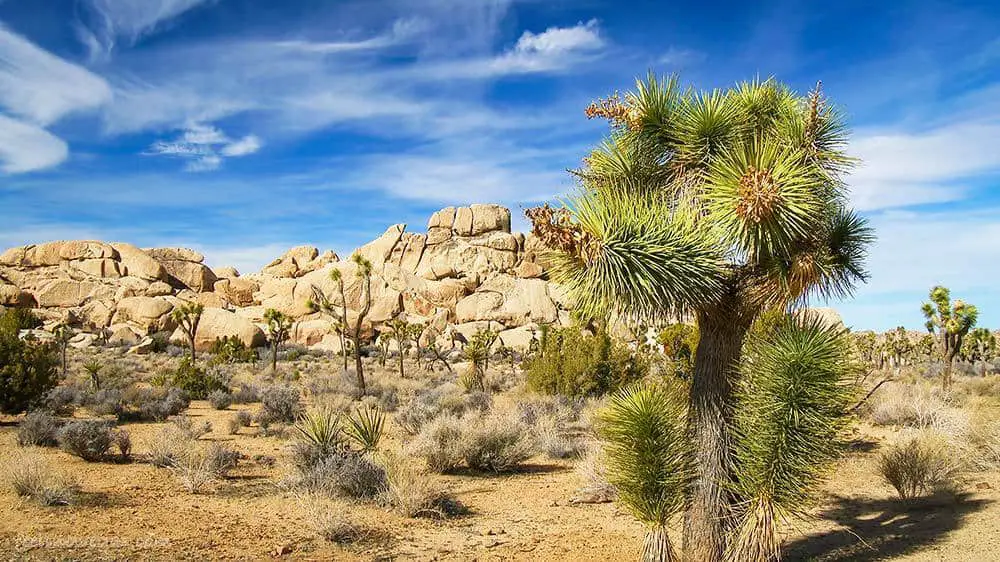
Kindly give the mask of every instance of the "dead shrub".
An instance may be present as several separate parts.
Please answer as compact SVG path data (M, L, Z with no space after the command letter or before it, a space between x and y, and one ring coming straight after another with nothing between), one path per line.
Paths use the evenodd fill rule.
M903 442L891 446L880 454L878 468L881 475L897 492L902 499L908 499L932 493L953 490L956 484L957 469L946 440L929 433L920 433L909 438Z

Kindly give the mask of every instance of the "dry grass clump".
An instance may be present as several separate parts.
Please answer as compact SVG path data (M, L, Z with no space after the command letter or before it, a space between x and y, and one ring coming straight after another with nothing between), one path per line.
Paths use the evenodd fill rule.
M424 424L443 415L461 416L467 413L481 413L487 411L491 405L491 398L487 393L475 392L468 393L456 384L448 382L428 388L421 392L417 393L411 401L398 409L395 418L396 422L408 433L412 435L418 434Z
M413 456L424 458L429 469L435 472L442 473L450 471L461 466L464 460L464 433L467 426L465 420L449 413L432 419L424 424L414 440L409 443L409 450Z
M354 523L347 517L346 513L349 508L347 504L318 495L309 494L297 497L297 502L302 512L307 525L313 529L321 538L336 544L350 544L364 540L371 532L367 529Z
M1000 397L1000 375L989 375L982 377L970 377L960 381L958 385L959 389L973 396L988 397Z
M532 427L538 450L551 459L563 459L579 457L583 453L585 445L582 439L572 433L570 425L579 421L585 401L559 396L542 396L532 395L517 402L517 408L523 421Z
M948 441L939 435L932 432L921 432L900 443L891 446L880 454L878 468L882 478L894 487L902 500L934 493L953 490L956 486L959 469Z
M616 495L616 491L613 485L609 482L603 448L599 441L592 441L585 446L585 451L576 465L575 471L581 483L574 495L574 501L581 503L601 503L613 501Z
M386 478L385 485L378 498L381 504L390 507L404 517L424 517L445 518L461 511L461 505L450 496L426 471L419 469L413 459L404 455L385 451L378 457L378 461L385 471Z
M939 388L929 383L908 384L902 383L888 383L878 392L867 408L868 417L877 425L894 425L921 429L932 428L948 433L957 433L967 420L966 413L948 403L951 396L943 395Z
M196 439L211 432L213 427L210 422L206 420L197 423L191 416L183 415L172 418L172 424L184 434L191 439Z
M184 455L186 451L195 446L195 438L176 425L171 424L163 427L147 444L148 461L155 466L162 468L171 466Z
M228 420L228 428L230 436L238 433L241 428L250 426L252 422L252 414L246 410L239 410Z
M75 500L79 486L71 479L55 470L44 457L36 453L28 452L17 452L8 459L5 472L10 485L13 490L18 496L32 500L40 505L47 506L70 505Z
M178 480L188 492L197 494L206 491L209 487L227 476L229 471L237 466L240 456L239 452L217 443L213 443L207 446L188 449L172 462L169 467L174 473Z

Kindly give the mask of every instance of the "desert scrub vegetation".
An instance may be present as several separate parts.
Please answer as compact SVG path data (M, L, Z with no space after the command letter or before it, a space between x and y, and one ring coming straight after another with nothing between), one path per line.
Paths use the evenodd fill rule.
M396 413L395 420L407 433L414 435L418 433L424 424L444 414L460 416L468 412L485 412L491 407L492 400L488 394L481 392L466 392L460 387L453 383L444 383L418 392L410 402L401 406Z
M0 412L11 414L23 412L42 400L46 394L58 385L59 375L58 368L60 360L55 344L43 343L29 338L22 340L19 336L19 330L30 319L17 309L9 309L0 313Z
M261 407L256 417L258 424L264 427L272 423L291 423L295 422L301 410L300 393L297 388L290 386L282 386L277 385L264 388L260 394Z
M895 489L901 499L905 500L932 493L951 491L955 488L959 470L952 450L945 439L930 432L924 432L913 435L899 443L891 445L879 455L878 468L881 477Z
M54 446L58 444L58 431L60 427L59 420L50 413L42 410L37 410L28 413L18 425L17 442L19 446Z
M538 451L533 429L514 411L492 410L484 413L469 413L461 417L446 412L424 424L420 431L406 448L411 455L424 459L429 469L436 472L445 473L464 465L472 469L497 473L516 470L522 462L533 456Z
M24 451L14 453L4 462L6 479L16 495L29 499L43 506L51 506L70 505L76 499L79 487L74 480L59 472L43 457L38 453Z
M233 402L231 393L227 390L216 390L209 394L207 398L212 407L217 410L226 410L231 406Z
M462 506L448 493L444 487L433 479L431 475L417 467L414 459L395 452L387 451L379 454L377 460L385 472L385 484L377 499L379 503L392 509L404 517L420 517L445 518L462 512Z
M110 424L101 420L81 420L69 422L58 431L58 442L61 449L88 462L98 462L106 459L108 452L116 441L116 435Z
M580 327L572 326L564 328L548 328L538 347L538 352L526 359L524 366L528 388L538 392L575 397L607 394L616 390L626 384L641 379L648 373L649 367L643 355L635 353L623 343L614 340L606 331L598 329L593 335L584 332Z
M227 384L217 376L218 371L208 371L197 366L190 357L182 357L177 367L172 370L167 370L157 382L181 389L187 393L191 399L206 399L212 392L228 390Z

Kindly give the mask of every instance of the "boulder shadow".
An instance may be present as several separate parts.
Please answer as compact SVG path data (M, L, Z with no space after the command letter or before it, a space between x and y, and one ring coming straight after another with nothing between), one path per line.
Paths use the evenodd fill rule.
M943 494L938 496L909 500L872 500L835 497L833 506L821 513L820 517L840 524L843 528L801 537L785 544L782 550L784 560L836 562L881 560L918 551L941 540L950 532L960 527L967 516L992 504L992 500L970 499L968 494Z

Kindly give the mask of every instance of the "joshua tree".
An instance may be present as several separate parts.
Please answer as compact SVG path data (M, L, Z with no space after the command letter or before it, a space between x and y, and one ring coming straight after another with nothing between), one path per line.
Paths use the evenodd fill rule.
M959 300L952 302L950 296L950 290L942 286L935 286L929 293L930 302L923 303L922 311L927 321L925 325L929 333L939 335L941 342L942 356L945 362L945 366L942 379L943 388L947 389L951 387L952 369L955 356L960 352L964 338L976 323L978 318L978 311L976 307Z
M204 307L201 303L188 302L175 307L171 313L171 317L179 326L184 333L189 344L189 348L192 364L194 364L196 357L195 343L197 331L201 316L204 311Z
M278 350L281 343L288 339L292 325L292 319L283 313L275 309L271 308L265 311L264 315L264 319L266 323L266 335L271 348L271 368L272 372L276 372Z
M481 332L477 332L476 336L474 336L464 348L463 353L466 359L469 363L466 370L462 375L460 379L461 384L469 391L477 390L485 393L485 366L489 354L485 338L477 337Z
M67 359L68 345L74 334L72 329L66 324L59 324L53 331L54 336L60 353L61 369L61 374L62 378L65 378L67 374Z
M901 366L906 364L909 357L914 350L914 347L904 326L898 326L897 328L884 334L883 349L883 355L888 357L889 363L891 367L895 367L897 372Z
M786 308L814 296L846 296L867 276L862 263L873 236L865 221L849 208L844 176L854 162L845 154L846 138L843 122L822 96L819 88L803 98L774 80L746 82L726 91L698 92L681 90L675 78L661 79L652 74L624 98L602 99L588 107L587 116L608 118L612 126L610 137L590 154L576 173L582 188L559 209L546 206L527 210L535 234L551 251L551 277L569 290L585 317L657 324L689 314L695 318L699 333L687 410L687 427L693 440L694 472L685 503L684 556L691 561L718 562L725 557L737 495L730 493L729 479L734 472L733 416L738 409L739 368L745 336L754 320L765 310Z
M361 355L361 340L363 323L371 309L372 302L371 283L372 265L370 261L360 254L355 253L350 260L357 266L355 274L361 282L360 307L351 335L353 343L358 390L363 397L366 393L366 386Z
M982 363L982 376L987 375L988 363L996 357L997 344L995 335L986 328L975 328L970 331L963 344L961 353L964 358L973 363Z
M498 340L499 334L489 329L480 329L473 335L472 339L466 347L471 346L476 346L479 350L479 355L481 355L481 368L484 373L489 369L489 361L493 346Z
M306 304L310 309L327 313L333 320L333 328L340 338L343 367L346 372L348 365L348 352L346 342L347 320L347 308L342 271L335 268L330 271L330 279L337 283L340 305L335 305L318 287L312 286L313 298Z
M100 372L104 365L95 357L87 362L83 365L84 369L90 377L94 390L100 390Z
M410 324L401 316L397 317L388 323L388 336L397 344L398 360L398 366L400 377L405 379L404 364L405 354L409 346L411 335Z

